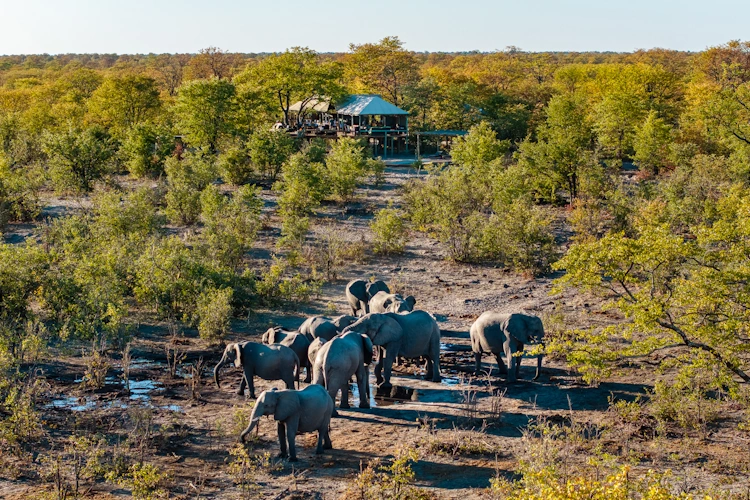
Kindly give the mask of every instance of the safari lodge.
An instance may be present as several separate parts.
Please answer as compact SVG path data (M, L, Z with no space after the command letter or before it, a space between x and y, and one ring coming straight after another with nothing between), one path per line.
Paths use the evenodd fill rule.
M371 146L375 156L387 156L400 153L408 152L408 112L388 102L378 95L372 94L358 94L349 96L337 105L323 99L311 99L295 103L289 107L290 115L295 116L296 120L290 120L297 125L290 127L290 133L296 136L311 139L317 137L327 138L350 137L366 138Z

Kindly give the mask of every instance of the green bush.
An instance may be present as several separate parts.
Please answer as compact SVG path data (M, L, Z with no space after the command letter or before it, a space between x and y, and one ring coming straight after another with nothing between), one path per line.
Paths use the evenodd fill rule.
M238 186L246 183L250 181L253 175L254 171L249 154L245 147L235 142L223 150L218 156L217 165L223 180L233 185Z
M129 130L120 150L121 155L130 174L137 178L148 176L158 176L163 172L165 159L174 151L174 137L169 131L152 124L137 124Z
M292 215L303 216L311 213L317 208L328 193L328 184L326 171L323 164L309 161L303 153L294 154L282 167L282 179L274 185L274 189L281 192L278 202L282 216Z
M201 212L200 199L200 194L216 177L216 170L211 157L198 152L186 154L182 160L176 157L170 157L165 164L168 185L166 215L172 223L187 225L195 223L198 219Z
M230 199L224 195L214 186L209 185L201 194L200 198L201 206L201 219L204 225L204 230L201 236L201 248L208 257L219 266L224 266L233 269L238 265L243 255L250 247L254 241L260 225L260 215L263 202L259 197L259 188L247 185L239 188Z
M372 168L368 161L366 148L362 142L353 138L343 138L334 143L326 159L327 180L332 195L341 202L346 202L352 199L358 183L362 178L368 174L368 167Z
M43 148L48 157L51 176L55 187L60 191L70 191L79 195L84 194L92 190L92 183L100 179L111 170L117 144L103 128L93 126L83 130L73 129L55 134L49 134L44 138Z
M408 238L408 231L404 222L404 216L396 210L392 208L378 210L370 226L374 236L373 246L376 253L389 254L402 253Z
M4 154L0 152L0 231L10 221L29 221L34 219L41 213L41 204L39 198L39 193L43 185L43 176L41 171L33 166L27 166L11 168L10 161Z
M292 155L294 151L294 141L285 130L278 130L258 129L250 138L247 143L247 148L256 173L263 180L275 181L282 168L282 166Z
M219 289L213 288L208 288L201 293L197 300L196 307L196 314L198 318L198 329L200 337L207 340L216 341L223 339L229 331L230 324L230 320L232 316L232 300L233 290L230 288Z

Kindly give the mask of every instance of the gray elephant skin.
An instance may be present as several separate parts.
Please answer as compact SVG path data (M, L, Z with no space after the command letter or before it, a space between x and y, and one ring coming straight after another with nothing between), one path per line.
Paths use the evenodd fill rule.
M380 280L372 282L368 282L360 279L356 279L349 282L346 287L346 297L352 311L352 315L359 317L369 313L369 300L379 292L390 293L390 290L386 284Z
M338 327L329 319L322 316L313 316L306 319L298 329L298 332L304 335L311 341L319 337L329 340L339 333Z
M344 327L345 328L356 321L357 321L358 317L350 315L342 315L330 320L337 328L339 332L343 331Z
M302 390L278 390L264 391L256 401L248 427L240 434L240 441L244 442L245 437L253 430L262 416L271 414L277 422L278 436L281 457L289 457L289 461L297 461L295 441L296 435L316 431L318 432L316 454L322 454L324 449L331 449L332 445L329 434L330 421L334 409L334 405L325 389L318 385L311 385Z
M373 343L367 335L351 331L324 343L321 347L315 359L313 384L324 385L334 402L337 394L341 390L340 408L350 408L348 400L348 384L351 377L356 376L360 397L359 408L370 408L369 399L369 366L372 362L373 352Z
M214 369L214 378L216 385L220 388L219 372L226 365L232 363L238 368L243 368L243 377L237 394L243 396L246 384L249 388L250 397L255 399L254 379L256 375L265 380L282 380L288 389L294 389L295 380L299 385L299 369L300 363L299 359L292 349L283 345L266 345L254 342L228 343L221 359Z
M308 358L310 365L314 367L318 352L327 341L320 337L313 340L310 344L308 351Z
M393 363L397 356L401 356L405 358L418 358L423 356L427 359L426 374L425 379L437 382L441 381L440 370L440 330L434 318L427 312L419 310L403 314L391 313L370 313L348 327L343 332L351 331L367 335L372 341L374 345L383 347L385 352L380 358L375 368L376 379L380 387L387 388L392 386L390 382Z
M369 301L369 312L374 313L385 313L387 312L400 313L412 312L416 303L416 299L412 296L403 297L399 294L389 294L391 293L381 291L375 294Z
M483 353L491 353L495 356L500 372L507 373L507 381L515 381L518 377L521 362L521 358L515 354L523 351L525 344L543 343L544 331L542 320L536 316L517 313L508 314L492 312L482 313L471 327L470 332L471 343L475 358L475 371L478 376L481 368L481 358ZM540 376L543 354L538 354L537 359L537 366L534 381ZM503 353L508 363L507 369L501 358Z
M298 357L301 367L306 367L306 378L303 382L310 383L312 374L311 365L308 360L308 351L310 344L310 340L304 335L298 332L286 331L280 328L270 328L262 335L262 342L265 344L277 344L284 345L292 349Z

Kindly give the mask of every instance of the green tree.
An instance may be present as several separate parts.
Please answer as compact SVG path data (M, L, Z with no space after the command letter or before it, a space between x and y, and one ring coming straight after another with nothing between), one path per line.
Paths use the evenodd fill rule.
M99 127L95 126L82 130L73 129L56 134L49 134L45 137L43 148L48 157L51 174L57 188L61 190L70 190L78 194L88 193L92 188L93 182L102 178L110 169L111 161L115 155L116 149L115 142L108 133Z
M165 164L165 170L167 177L168 191L166 195L167 208L166 215L172 222L180 224L192 224L196 222L201 212L200 197L202 192L216 177L216 169L211 157L198 152L196 153L186 154L182 160L175 157L168 158Z
M567 189L571 201L578 197L581 184L581 177L587 174L586 170L591 168L592 161L590 150L593 137L591 128L585 112L585 101L578 95L558 95L551 100L548 106L546 123L537 131L538 138L536 142L527 139L521 146L517 154L517 159L522 166L538 178L534 181L539 184L540 189L547 192L549 197L556 198L558 189Z
M184 84L179 88L175 106L175 112L178 130L187 135L187 140L191 145L208 148L210 152L215 152L220 139L232 130L232 114L235 108L235 87L231 82L219 79L210 80L194 80Z
M489 123L483 122L471 128L468 135L456 139L451 151L451 157L456 164L471 167L480 168L494 161L503 157L508 151L510 145L508 141L500 141Z
M313 99L327 99L337 102L345 92L340 84L341 68L338 63L324 60L314 51L307 48L295 47L282 53L268 56L236 78L237 83L246 84L257 92L270 108L280 112L285 124L290 124L289 107L297 101L302 101L302 109Z
M359 140L352 138L342 138L334 143L326 159L327 179L332 195L344 202L350 200L353 196L358 183L368 172L367 152L365 147Z
M125 133L133 127L155 117L162 106L156 81L150 77L139 75L127 75L120 77L111 77L106 79L93 93L89 102L89 108L92 115L106 125L111 126L119 132Z
M564 269L566 274L557 280L558 289L572 287L585 291L602 293L607 307L618 309L627 319L598 331L577 332L577 344L571 341L560 346L561 351L570 348L568 360L594 377L602 371L594 369L594 360L615 361L623 357L647 356L656 352L674 352L677 356L660 358L673 359L685 369L707 365L720 370L716 385L732 388L736 381L750 383L750 368L748 330L750 314L746 305L750 290L750 192L745 188L735 187L720 200L719 218L712 223L698 225L691 229L692 240L673 234L668 225L643 218L634 236L615 233L573 245L566 256L555 264L555 269ZM670 362L663 361L665 369Z
M644 122L637 130L634 142L634 146L635 152L634 159L638 166L655 174L665 167L669 159L669 146L671 143L671 127L660 118L655 111L651 111Z
M402 101L407 88L415 85L419 79L418 70L418 62L415 55L403 48L403 43L396 37L386 37L376 44L370 43L358 45L350 44L350 52L346 57L344 63L344 74L346 81L351 82L352 90L356 92L369 92L381 94L398 106Z

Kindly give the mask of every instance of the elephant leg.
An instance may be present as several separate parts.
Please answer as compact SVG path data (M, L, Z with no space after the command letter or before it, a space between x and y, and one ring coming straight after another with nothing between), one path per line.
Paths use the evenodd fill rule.
M495 353L494 355L496 359L496 361L498 365L499 374L507 374L507 369L505 364L502 359L501 354L502 353Z
M481 371L481 363L482 353L480 352L476 352L474 353L475 363L475 376L479 376Z
M428 381L432 381L433 377L433 364L434 364L431 358L432 357L428 357L425 364L425 373L424 380Z
M440 371L440 362L439 351L437 356L432 359L432 379L431 377L432 382L439 383L442 379Z
M323 434L323 449L332 449L332 443L330 437L330 419L326 419L323 426L322 430Z
M376 364L374 371L376 379L376 383L379 385L383 382L383 378L382 373L384 356L382 352L381 352L377 363Z
M246 378L244 374L244 373L242 374L240 386L236 392L237 395L244 395L246 385Z
M391 379L392 369L392 365L395 359L397 350L394 348L386 348L386 354L383 361L383 382L379 385L384 388L392 388Z
M295 378L294 376L294 372L292 370L292 373L288 374L284 377L283 381L285 384L287 389L294 390L295 388L294 382Z
M279 421L277 424L278 437L280 448L280 452L278 456L285 459L288 455L287 451L286 432L286 423Z
M299 421L299 416L297 415L287 420L286 423L287 438L289 449L289 462L297 462L296 447L295 442Z
M324 432L322 429L318 429L318 433L316 449L316 455L319 455L323 453L323 438Z
M327 381L327 386L326 388L333 403L333 409L332 416L337 417L339 416L336 407L336 397L339 390L339 387L336 380L331 380L329 377Z
M514 359L516 359L515 372L515 374L516 378L520 378L519 373L520 375L520 369L522 361L522 358L518 357Z
M349 398L349 377L347 377L340 386L341 388L341 398L339 407L343 409L350 409Z
M359 408L364 409L370 409L369 393L369 389L368 370L364 366L360 366L357 372L357 382L360 395L360 399Z
M250 394L250 398L255 399L256 395L254 389L254 372L250 366L243 366L244 378L244 382L246 382ZM244 394L244 384L241 384L241 390L240 395Z
M305 366L306 372L306 377L304 381L306 383L310 384L312 380L312 366L308 360Z

